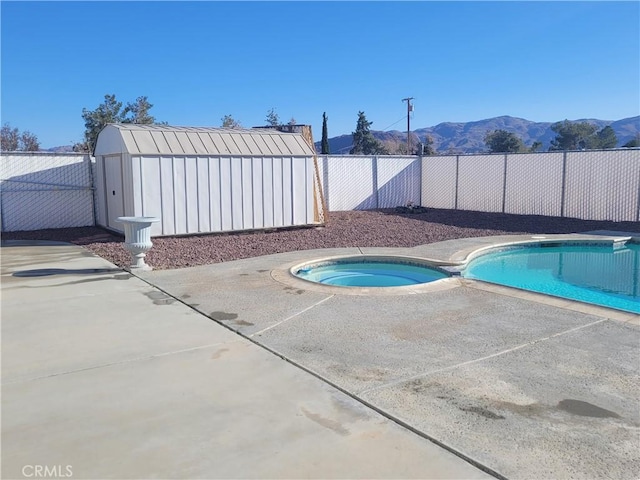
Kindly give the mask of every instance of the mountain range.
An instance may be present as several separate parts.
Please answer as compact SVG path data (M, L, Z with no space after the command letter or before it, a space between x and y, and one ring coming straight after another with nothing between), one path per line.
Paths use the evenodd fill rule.
M508 116L501 116L472 122L444 122L435 126L416 129L411 132L412 144L415 145L419 142L425 143L427 135L431 137L434 149L439 153L452 154L476 153L488 151L484 140L486 133L496 130L505 130L519 136L528 147L535 141L542 141L542 151L547 151L551 142L556 136L550 126L555 122L535 122L520 118ZM615 121L592 119L574 120L579 123L584 121L594 124L599 130L609 125L613 128L618 140L618 148L640 134L640 115ZM329 138L330 152L335 155L348 154L352 146L352 134L347 134ZM394 130L390 131L379 131L371 130L374 137L381 141L396 144L404 144L406 140L406 132ZM44 151L57 152L69 152L74 149L71 145L48 148ZM315 144L317 152L321 152L321 142Z
M547 151L556 134L551 128L554 122L535 122L520 118L508 116L501 116L472 122L444 122L432 127L419 128L411 132L412 142L426 142L426 137L430 136L433 141L433 147L437 152L449 154L457 154L487 152L487 148L484 141L485 133L497 130L505 130L519 136L528 147L535 141L542 141L542 151ZM640 115L615 121L592 119L581 119L574 122L587 122L596 126L598 130L611 125L617 137L619 147L636 137L640 132ZM329 146L331 154L348 154L352 146L352 134L329 137ZM383 142L406 143L406 132L396 131L372 131L373 136ZM315 142L316 148L320 152L322 142Z

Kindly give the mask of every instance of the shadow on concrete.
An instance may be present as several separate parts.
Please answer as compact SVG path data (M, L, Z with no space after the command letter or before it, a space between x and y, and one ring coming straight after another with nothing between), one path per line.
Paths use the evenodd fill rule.
M119 273L123 270L116 268L107 268L71 269L49 268L42 269L36 269L14 272L11 276L18 277L38 277L58 275L87 275L92 274L115 273Z
M70 243L82 246L97 243L120 243L124 242L124 236L111 232L100 227L71 227L73 228L49 229L30 231L2 232L2 247L9 246L26 246L36 242L49 241L55 239L56 244ZM14 243L19 240L21 243Z

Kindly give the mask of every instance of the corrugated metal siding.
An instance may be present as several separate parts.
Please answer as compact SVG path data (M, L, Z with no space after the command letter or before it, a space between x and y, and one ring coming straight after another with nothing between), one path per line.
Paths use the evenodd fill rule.
M125 130L120 130L121 134L124 145L124 151L134 154L139 152L139 148L135 140L132 132ZM110 151L98 152L98 144L96 147L96 155L100 153L105 155L117 152L118 150L114 149Z
M285 183L285 179L283 176L283 166L281 158L272 158L272 170L273 174L272 178L273 204L272 202L273 212L273 226L280 226L284 225L283 206L283 196L281 192L283 192Z
M142 194L132 194L133 214L135 216L142 216L143 207L142 202L145 187L144 182L142 182L143 175L142 168L142 163L140 157L133 157L131 160L132 191L133 189L133 185L140 185L141 190Z
M95 216L96 214L95 223L98 225L107 225L106 201L104 169L103 156L97 156L95 162L94 176L95 194L94 196L95 200Z
M195 174L197 178L197 194L196 198L197 210L199 212L208 212L210 202L209 195L207 195L203 192L209 192L210 188L209 179L209 163L206 158L198 157L196 160L196 167L197 171ZM198 229L201 231L211 231L211 227L210 223L211 215L198 215Z
M161 222L152 226L153 236L242 230L314 224L313 195L313 159L288 156L270 157L138 156L131 158L134 196L140 197L133 202L135 211L131 215L153 216L161 218Z
M132 155L219 155L242 156L305 156L314 155L315 151L305 141L300 133L288 133L265 129L235 129L192 127L176 127L160 125L110 124L100 134L96 148L96 155L105 155L125 151ZM118 140L115 132L119 133L121 141Z
M105 179L104 186L100 186L106 198L105 206L106 216L106 221L105 226L118 230L122 229L122 225L117 221L118 217L123 216L127 212L125 198L122 154L118 154L102 157L104 167Z
M168 143L166 138L161 132L151 131L150 133L152 137L157 152L167 152L171 151L171 147Z
M153 151L158 149L155 142L150 131L141 131L137 133L134 139L138 151Z
M122 183L122 187L124 211L122 215L127 215L127 212L134 212L135 210L136 197L139 197L134 190L134 185L140 185L138 184L134 184L132 162L132 158L129 154L125 153L121 155Z

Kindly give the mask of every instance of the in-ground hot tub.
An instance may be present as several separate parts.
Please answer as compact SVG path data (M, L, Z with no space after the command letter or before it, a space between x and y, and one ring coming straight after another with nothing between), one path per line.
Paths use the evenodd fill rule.
M311 282L327 285L342 287L398 287L418 285L445 279L451 276L448 272L426 261L409 257L366 255L357 255L359 256L339 257L312 261L292 267L290 273L299 278Z

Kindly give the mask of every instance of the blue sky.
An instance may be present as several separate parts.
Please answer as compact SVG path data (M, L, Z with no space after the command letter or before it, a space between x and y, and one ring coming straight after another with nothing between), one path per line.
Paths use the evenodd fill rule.
M80 142L83 134L82 108L94 109L111 93L125 103L147 95L156 119L173 125L220 126L223 115L230 114L246 127L264 125L267 112L272 107L285 123L293 117L299 123L312 124L315 140L321 137L322 112L327 112L330 137L353 132L359 111L364 111L374 130L406 130L406 105L401 98L415 97L412 130L448 121L473 121L505 114L535 121L592 118L613 120L640 115L640 2L507 2L384 2L380 1L274 2L175 2L155 1L133 2L1 2L1 112L2 122L37 135L43 148Z

